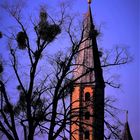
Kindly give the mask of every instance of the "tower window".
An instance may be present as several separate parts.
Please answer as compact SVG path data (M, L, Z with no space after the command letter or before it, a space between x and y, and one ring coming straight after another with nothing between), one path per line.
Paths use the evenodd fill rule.
M88 120L90 119L90 112L88 111L86 112L85 113L85 119Z
M90 94L91 93L87 92L85 94L85 101L90 101Z
M86 130L85 133L85 139L89 139L89 130Z

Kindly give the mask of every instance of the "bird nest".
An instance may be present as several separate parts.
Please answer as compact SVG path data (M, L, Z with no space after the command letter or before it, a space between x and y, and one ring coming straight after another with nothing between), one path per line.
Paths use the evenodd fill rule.
M40 22L38 31L41 39L45 41L50 42L54 40L57 35L61 32L61 30L59 26L60 25L55 24L41 23Z
M0 32L0 38L2 38L3 34L2 36L2 32Z
M27 45L27 37L25 33L21 31L22 32L18 32L16 39L18 44L19 49L23 49L22 50L26 49Z

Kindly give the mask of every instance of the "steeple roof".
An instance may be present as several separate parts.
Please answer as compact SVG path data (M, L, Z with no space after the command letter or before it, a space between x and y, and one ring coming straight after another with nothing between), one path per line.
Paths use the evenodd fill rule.
M130 130L128 120L128 110L126 113L126 121L123 134L122 139L123 140L133 140Z
M74 73L74 77L76 78L80 76L80 75L85 73L89 70L94 68L94 70L93 70L78 80L78 83L93 83L95 86L95 81L96 83L96 84L101 83L103 84L104 83L103 80L101 66L100 62L98 49L96 39L96 38L98 34L96 29L95 31L95 27L93 21L91 9L91 4L90 6L91 1L89 1L88 4L88 10L84 17L83 28L83 33L82 42L79 48L79 53L76 60L76 63L79 64L79 65Z
M77 68L74 74L75 79L76 78L83 74L88 70L89 70L89 69L94 67L93 56L92 39L91 41L90 34L92 29L93 31L92 27L93 29L93 24L91 11L90 4L89 5L88 10L86 14L84 16L83 29L83 33L82 42L79 48L79 52L77 57L76 60L76 64L78 64ZM95 81L94 76L94 72L91 72L87 74L78 80L78 83L90 83Z
M95 27L93 21L91 9L91 6L89 2L88 4L88 10L84 17L84 33L83 38L88 37L91 39L91 36L90 36L92 32L93 32Z

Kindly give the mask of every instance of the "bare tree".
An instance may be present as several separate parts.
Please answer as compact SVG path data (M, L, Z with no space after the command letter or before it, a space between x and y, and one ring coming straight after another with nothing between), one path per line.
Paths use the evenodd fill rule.
M82 25L80 36L81 38L77 39L75 33L74 23L74 19L70 16L66 15L66 9L65 5L61 4L61 8L60 17L58 21L51 17L47 11L43 8L41 8L40 13L40 20L36 22L31 21L30 23L34 29L34 33L30 34L28 30L24 24L21 17L22 12L21 7L17 4L13 9L7 5L2 6L14 19L17 23L18 27L18 32L12 32L10 36L7 36L5 32L4 36L8 37L8 46L10 54L10 60L12 69L14 74L16 78L14 85L17 89L19 96L15 104L10 100L10 94L6 88L8 88L5 83L5 79L0 79L0 130L2 134L6 137L11 140L20 140L19 133L23 131L25 140L33 140L35 136L44 135L50 140L54 140L58 138L66 138L66 133L70 133L69 126L71 121L75 116L70 114L77 114L77 109L70 110L71 104L69 100L69 97L73 90L75 84L80 78L94 70L95 69L91 67L87 68L86 72L80 75L75 79L73 77L73 73L77 65L75 61L76 55L83 50L79 50L79 46L89 38L83 40L84 26ZM126 49L122 48L116 47L112 55L111 52L102 54L101 60L103 69L108 69L106 68L127 64L130 60L129 56ZM47 46L52 45L54 41L62 32L66 33L69 39L71 45L67 53L59 52L53 57L44 55ZM115 137L118 132L116 127L113 127L110 123L105 120L105 123L107 127ZM104 110L115 118L114 113L113 115L109 108L115 109L109 103L110 100L105 101L108 106L109 107ZM120 87L112 81L106 80L104 83L116 88ZM0 65L0 73L2 74L3 70L2 63ZM35 39L36 38L33 44L31 40L33 35ZM80 124L76 119L73 123ZM47 60L50 64L42 63ZM25 62L21 60L25 57ZM23 51L25 56L22 56ZM92 104L87 104L88 106ZM104 137L107 139L107 136ZM100 54L103 52L99 52ZM108 136L108 138L112 136Z

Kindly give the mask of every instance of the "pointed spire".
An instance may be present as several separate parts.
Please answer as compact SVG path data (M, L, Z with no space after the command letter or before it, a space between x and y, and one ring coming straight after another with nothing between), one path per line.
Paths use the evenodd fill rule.
M128 109L126 112L126 121L124 130L122 138L122 140L133 140L130 130L128 120Z
M88 21L87 21L89 25L90 23L90 28L93 27L93 23L92 16L91 8L90 3L91 5L91 0L88 0L88 11L86 15L86 17Z
M98 52L98 48L96 40L98 33L93 22L92 14L91 9L91 0L88 0L88 10L86 14L85 15L83 25L83 31L84 29L82 38L83 40L83 44L82 42L78 50L81 50L78 55L76 61L77 64L81 64L84 66L79 65L76 70L74 74L74 76L75 78L79 76L84 73L86 73L87 69L89 70L91 68L95 68L95 71L93 71L80 78L77 83L81 83L79 82L86 83L94 83L95 86L95 81L97 81L96 84L100 83L104 88L104 83L102 73L100 61Z
M128 122L128 109L126 112L126 122Z
M81 51L80 51L77 57L77 64L81 64L84 66L79 65L77 69L77 72L75 73L75 77L77 77L81 75L82 74L86 73L87 69L89 68L93 68L94 66L93 58L94 58L93 54L93 50L92 46L95 46L92 44L92 40L90 36L91 33L94 29L91 10L90 6L91 0L88 0L88 9L84 17L83 26L83 34L82 38L83 40L83 44L82 42L79 48L79 50L83 50ZM90 83L94 81L95 81L94 76L94 72L91 72L87 74L78 80L78 83L82 82L83 83Z

